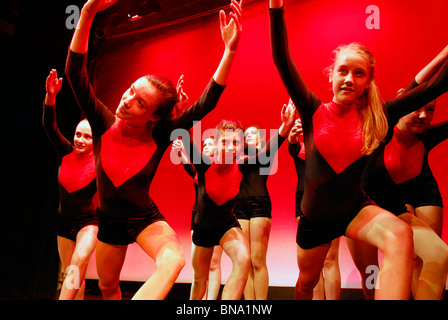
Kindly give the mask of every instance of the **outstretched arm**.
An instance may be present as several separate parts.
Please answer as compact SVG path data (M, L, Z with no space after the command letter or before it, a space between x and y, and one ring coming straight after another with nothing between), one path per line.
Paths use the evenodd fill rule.
M225 49L220 63L213 77L215 82L221 85L226 85L227 80L231 67L233 63L240 38L242 31L242 9L244 0L237 1L235 0L231 0L230 6L233 11L229 14L230 20L227 24L227 15L222 9L219 14L220 20L220 26L222 38L225 45Z
M436 57L417 74L415 78L415 83L420 84L427 81L436 74L436 73L440 68L444 62L448 59L448 46L446 46Z
M94 18L97 13L106 9L114 4L118 0L88 0L84 5L81 11L80 17L70 45L70 50L77 53L84 54L88 52L89 35L92 23Z
M287 31L284 15L283 1L275 0L270 0L269 17L270 15L270 33L271 51L274 63L278 71L284 85L289 95L296 106L304 123L308 120L321 103L307 87L305 82L302 77L290 54Z
M73 149L73 147L67 139L63 137L58 127L56 120L56 113L55 109L56 101L56 97L60 90L62 86L62 78L58 78L56 69L52 69L46 79L46 94L44 102L42 121L43 126L48 136L58 153L60 157L70 153Z

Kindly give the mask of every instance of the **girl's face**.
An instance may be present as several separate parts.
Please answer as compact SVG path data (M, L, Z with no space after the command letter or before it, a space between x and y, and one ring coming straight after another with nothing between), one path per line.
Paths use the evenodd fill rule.
M398 124L399 128L411 134L419 134L425 131L430 125L434 114L436 102L434 100L428 104L417 110L405 116L400 119Z
M123 95L115 114L121 119L126 121L131 127L143 127L150 121L156 120L153 114L155 112L160 98L158 90L145 78L143 77L136 80L131 86Z
M346 50L338 56L331 74L330 81L332 84L334 96L333 100L337 103L349 106L358 101L365 89L368 89L370 84L370 79L369 68L365 58L358 54L350 50Z
M254 127L249 127L245 132L245 142L248 146L255 147L258 145L259 137L258 129Z
M80 122L76 128L74 138L74 144L75 148L78 152L78 153L82 155L91 153L93 150L93 144L91 128L88 121L84 120Z
M203 149L203 153L208 156L211 157L215 156L214 155L214 152L215 148L214 139L212 138L208 138L204 140Z
M222 132L217 142L218 159L221 164L229 164L234 163L237 158L239 157L242 150L242 132L238 130L235 131L227 130L224 132Z

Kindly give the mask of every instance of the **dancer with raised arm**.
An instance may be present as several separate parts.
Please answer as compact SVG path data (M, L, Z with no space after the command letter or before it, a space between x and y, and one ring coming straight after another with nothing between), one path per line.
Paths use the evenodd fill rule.
M84 295L85 283L84 279L90 257L96 246L98 227L98 218L96 212L98 201L91 129L87 120L80 121L75 130L73 145L60 133L56 120L56 98L61 88L63 79L57 77L57 71L52 69L46 80L46 95L44 103L43 125L58 154L59 160L59 173L58 177L59 195L59 204L57 219L58 250L64 275L71 275L64 278L59 299L64 300L83 299Z
M93 143L98 184L99 202L98 208L99 220L98 242L96 254L99 285L104 299L121 299L119 280L128 244L137 242L144 252L155 261L156 269L154 273L135 294L133 299L164 299L169 292L185 263L181 246L174 231L167 223L148 193L159 163L166 149L170 144L170 133L177 128L189 129L195 120L200 120L217 106L219 98L225 87L228 75L235 56L242 29L241 22L241 2L231 1L231 10L229 23L225 11L219 13L221 33L225 48L220 64L202 95L197 101L176 118L170 117L178 100L178 93L172 83L164 77L153 75L144 76L136 80L123 95L115 114L96 98L90 83L86 67L90 29L94 18L97 13L108 8L117 1L97 0L89 0L82 8L77 28L73 36L67 60L66 74L80 106L92 126Z

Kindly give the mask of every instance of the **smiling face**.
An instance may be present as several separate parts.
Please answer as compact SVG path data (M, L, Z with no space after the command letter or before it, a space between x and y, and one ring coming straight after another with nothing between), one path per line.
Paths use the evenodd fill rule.
M212 137L204 140L203 147L203 153L208 156L211 157L213 157L215 152L215 147L214 138Z
M93 151L93 145L91 128L88 121L86 120L82 120L78 125L76 128L74 138L74 144L75 148L78 152L78 153L82 155L89 154Z
M154 114L160 101L160 94L156 87L144 77L143 77L136 80L126 92L124 93L116 111L116 115L121 119L126 121L131 127L142 127L148 124L149 121L156 121Z
M332 84L334 96L333 101L339 104L350 106L354 103L358 102L365 90L369 88L371 77L368 64L364 57L353 50L348 49L339 54L334 64L330 77L330 81Z
M419 134L425 131L430 125L433 118L434 113L436 104L435 100L417 110L401 118L398 123L398 127L402 130L410 134Z
M230 164L234 163L236 159L238 159L241 153L243 145L242 136L242 131L239 129L235 130L227 130L221 133L217 141L216 149L218 153L218 157L219 163L224 164Z

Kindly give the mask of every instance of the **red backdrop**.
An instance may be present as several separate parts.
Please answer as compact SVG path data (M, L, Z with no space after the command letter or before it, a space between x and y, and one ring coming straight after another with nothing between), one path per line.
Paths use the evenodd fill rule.
M399 88L407 86L419 70L446 46L447 33L448 4L446 0L374 1L379 10L380 28L371 30L366 27L366 21L370 15L365 9L372 3L368 1L350 0L344 2L327 0L286 1L286 17L292 54L309 88L325 102L332 99L331 87L322 70L329 65L332 51L340 44L360 41L371 50L377 59L376 80L383 99L393 98ZM185 89L192 102L199 97L218 65L224 48L220 36L218 14L210 16L162 30L129 44L123 45L116 41L117 45L101 58L97 71L98 78L96 90L99 98L114 111L122 94L135 79L147 73L159 73L165 75L175 83L181 74L185 74ZM280 109L289 99L272 61L269 43L268 1L254 1L246 5L244 12L244 29L238 52L227 87L216 109L201 122L202 130L213 127L223 118L241 120L245 125L256 124L267 129L277 128L280 124ZM268 186L273 203L272 226L268 255L268 264L271 285L293 286L297 278L294 208L294 197L297 178L285 144L278 152L279 170L268 179ZM194 191L191 180L181 167L171 164L167 151L158 170L150 191L158 206L180 238L188 261L190 257L190 228L191 210L194 200ZM122 276L126 280L145 280L153 271L153 264L136 245L129 248ZM445 141L431 153L430 161L446 204L448 191L448 176L444 165L448 146ZM360 287L359 279L343 240L340 251L341 278L343 287ZM448 119L448 99L445 95L438 100L434 123ZM189 261L177 281L192 282L192 269ZM96 277L94 258L89 267L88 277ZM225 257L223 263L224 275L230 271L229 261ZM443 240L448 241L448 222L445 218Z

